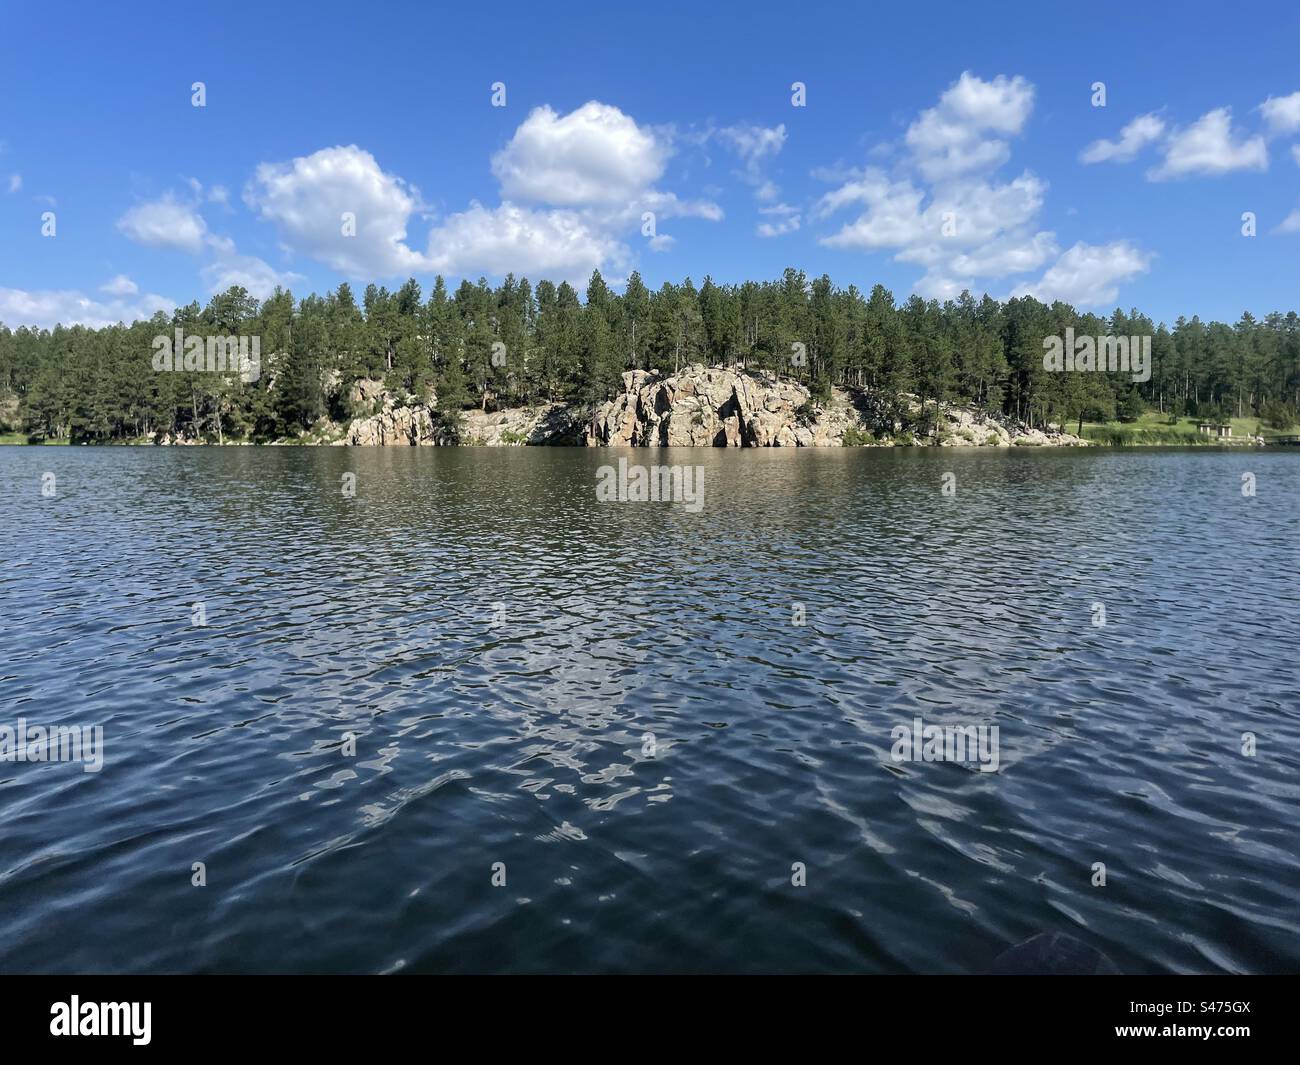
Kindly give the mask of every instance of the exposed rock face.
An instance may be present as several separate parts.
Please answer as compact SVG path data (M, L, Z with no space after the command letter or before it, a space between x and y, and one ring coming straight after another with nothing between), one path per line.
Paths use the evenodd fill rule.
M513 408L487 414L476 411L465 412L463 416L462 438L466 444L490 446L539 445L581 445L583 441L583 429L571 408L561 404L550 404L534 408Z
M1012 432L999 421L982 412L961 408L944 409L945 433L940 434L939 446L1010 446L1013 438Z
M809 391L797 382L736 370L692 365L674 376L639 370L623 374L624 392L598 410L586 434L589 445L664 446L837 446L841 441L800 422L795 413L808 401Z
M353 419L341 444L361 446L398 446L433 445L444 443L434 415L433 402L408 401L406 405L398 406L391 395L383 394L381 409L374 415ZM354 387L354 395L360 389ZM359 387L366 382L357 382Z
M536 445L778 447L837 447L847 444L941 446L1068 446L1086 443L1052 425L1046 431L976 410L942 405L936 421L933 404L923 407L917 397L835 388L825 406L810 405L810 391L800 383L771 375L695 364L676 374L637 370L623 374L623 392L600 407L588 421L577 409L560 404L462 414L462 444L493 446ZM398 398L385 391L382 382L362 379L352 384L347 399L352 409L366 412L352 421L338 444L365 446L439 445L453 443L435 417L436 396ZM921 424L935 428L922 432Z
M377 413L353 419L341 444L363 446L436 446L454 443L435 415L436 399L431 393L425 402L408 395L401 406L375 382L358 381L350 397L358 405L383 404ZM571 408L559 403L532 408L515 408L489 413L474 410L462 412L460 440L462 444L490 446L583 444L583 430Z
M391 396L386 392L382 381L368 378L360 378L353 383L348 392L347 397L353 411L371 410L384 404L386 397L391 403Z
M907 442L919 446L965 447L1048 446L1088 446L1087 441L1061 430L1055 425L1042 429L1011 419L1004 418L979 409L942 404L934 428L923 433L918 427L924 413L933 423L934 405L928 403L924 409L914 396L902 396L904 415L886 414L882 425L880 419L866 418L868 426L885 443ZM914 439L898 439L903 433L914 434Z
M833 389L829 404L807 408L810 391L795 381L748 371L693 365L674 375L638 370L623 374L624 392L598 410L586 432L586 443L595 446L719 446L742 447L798 446L835 447L850 442L907 443L923 446L1009 446L1013 444L1048 446L1084 445L1084 441L1067 433L1002 420L981 411L943 405L935 432L923 434L914 430L924 411L914 396L889 397L863 390Z

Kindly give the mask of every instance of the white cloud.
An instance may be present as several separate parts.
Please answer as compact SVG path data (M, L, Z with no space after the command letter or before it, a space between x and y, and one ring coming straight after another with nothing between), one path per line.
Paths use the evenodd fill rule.
M96 328L150 318L159 310L170 314L175 307L174 301L156 294L146 294L134 299L117 298L101 301L74 290L51 290L29 291L0 287L0 321L11 327L26 325L39 328L52 328L57 324L71 325L78 324Z
M1034 87L1023 78L1000 75L987 82L968 72L963 72L959 79L945 91L936 107L925 110L908 129L905 139L923 176L932 181L939 181L972 171L993 169L1009 159L1009 147L1003 137L1019 134L1033 107Z
M547 105L534 109L518 128L510 141L492 158L492 171L501 184L502 198L566 207L594 205L623 205L636 200L661 177L672 150L667 138L641 126L616 107L592 101L561 117Z
M1122 128L1118 141L1097 140L1084 149L1079 158L1085 164L1093 164L1107 161L1124 162L1131 161L1143 147L1159 139L1165 131L1165 123L1156 113L1149 113L1137 117Z
M800 230L801 218L797 213L771 223L765 222L759 224L756 232L759 237L769 238L783 235Z
M945 246L963 250L979 246L1031 223L1040 211L1045 198L1046 184L1031 172L1026 171L1010 182L998 184L988 181L974 181L945 185L934 192L929 205L918 217L917 240L933 241L938 237Z
M421 206L418 192L400 178L384 172L370 153L352 144L327 148L289 162L260 164L244 193L245 203L276 228L284 247L319 261L353 278L387 277L420 270L425 260L405 243L409 218ZM355 235L344 236L345 213L355 218Z
M927 192L908 181L892 181L881 170L867 169L860 178L824 196L818 209L824 213L850 203L866 203L867 211L821 242L828 246L866 250L898 248L896 259L936 267L946 260L986 264L985 276L996 277L1012 271L1000 269L1002 264L1010 261L1002 250L1019 242L1036 240L1022 230L1035 218L1043 203L1045 184L1028 170L1010 183L996 184L986 181L948 182L930 193L929 203L924 206ZM996 241L989 252L981 256L978 250Z
M351 276L364 279L433 271L461 274L516 272L575 280L599 266L626 266L630 253L620 236L640 227L644 212L653 212L657 223L671 217L722 218L721 208L709 201L688 201L655 186L672 151L668 134L640 126L617 108L593 101L564 116L545 106L533 110L491 162L502 187L502 202L494 208L477 203L440 219L423 242L407 235L412 216L424 210L418 190L398 176L384 172L371 154L356 146L328 148L286 163L261 163L243 195L249 206L275 225L285 248L308 256ZM355 215L356 236L342 235L344 211ZM671 240L661 233L651 243L652 250L664 250Z
M113 296L122 297L135 295L139 291L138 286L134 281L124 274L119 274L99 287L101 291Z
M764 127L756 125L736 124L717 131L720 139L735 151L746 164L760 162L770 156L774 156L780 152L786 142L787 136L784 124L773 127Z
M1161 165L1147 172L1148 179L1156 181L1196 174L1219 175L1241 169L1267 169L1267 148L1263 136L1234 141L1230 108L1224 107L1211 110L1190 126L1175 132L1167 142L1165 158Z
M1046 304L1059 300L1081 307L1098 307L1112 305L1118 297L1118 283L1150 270L1151 256L1125 240L1099 246L1079 242L1065 252L1044 274L1040 280L1019 285L1012 294L1016 296L1030 295Z
M277 288L290 289L294 283L305 280L301 274L278 271L263 260L255 256L238 254L232 241L224 240L216 245L217 253L213 261L204 267L201 272L204 281L211 293L223 292L234 286L242 286L255 299L264 300L273 295Z
M196 202L205 200L223 205L228 205L229 192L224 186L215 185L205 190L203 185L197 178L191 177L186 180L194 195Z
M1287 96L1275 98L1270 96L1259 108L1271 132L1277 134L1288 134L1300 131L1300 91Z
M203 219L193 208L178 201L169 193L159 200L140 205L129 210L118 221L117 228L132 241L153 248L181 250L195 255L203 249L207 236L207 226Z
M942 302L958 298L963 291L971 290L977 285L974 277L958 278L927 274L915 284L914 291L926 299L934 299Z
M876 204L887 196L894 185L884 172L876 168L861 170L814 172L814 177L831 182L840 181L840 186L824 194L814 206L811 214L814 219L824 219L847 206L855 204ZM909 199L914 198L913 210L918 208L924 193L909 186Z
M429 269L455 274L486 272L499 275L510 272L584 282L594 268L621 257L621 247L615 239L592 228L579 213L571 211L538 211L505 202L493 210L474 203L469 210L448 217L429 234Z
M776 156L782 150L787 138L785 126L767 127L749 124L738 124L718 130L718 138L739 157L743 165L737 176L743 181L754 188L755 199L767 204L777 199L780 194L780 187L765 175L764 167L767 160ZM773 228L763 224L759 229L759 235L775 235L764 231Z
M1053 232L1041 231L1027 237L1016 234L1006 234L967 253L960 253L949 259L948 268L958 274L997 278L1038 269L1060 252Z
M799 230L802 222L801 212L796 208L783 202L759 207L759 214L770 217L774 221L761 223L757 229L758 236L767 238L779 236Z
M820 241L827 246L867 251L893 251L895 261L914 263L926 269L914 289L926 298L949 299L988 280L1028 274L1056 261L1037 283L1020 287L1044 292L1069 293L1084 301L1110 295L1118 282L1147 267L1148 257L1124 242L1096 249L1078 243L1062 256L1055 234L1036 225L1045 200L1047 184L1029 170L1008 181L997 181L989 172L1010 156L1006 137L1021 132L1033 109L1034 87L1022 78L1001 75L988 82L966 72L942 96L937 106L926 110L909 126L905 139L907 154L890 174L879 167L821 172L821 176L839 183L815 205L811 217L821 220L849 207L860 209L860 214ZM1142 122L1127 138L1149 136L1150 125Z
M1289 215L1275 228L1274 232L1278 233L1287 234L1300 232L1300 208L1291 211Z
M10 176L8 183L8 191L11 195L21 190L22 186L22 175L15 173Z
M599 209L590 207L584 212L587 216L603 225L618 226L627 224L634 220L639 226L641 212L645 210L653 211L657 218L686 217L696 217L711 221L720 221L724 216L721 206L709 201L692 201L682 200L673 193L647 189L640 197L638 202L630 203L624 208Z
M135 242L151 247L179 249L194 254L209 252L211 257L199 272L203 280L213 294L237 285L242 286L256 299L266 299L279 287L287 288L293 283L304 279L301 274L278 271L258 257L239 253L233 240L227 236L211 232L203 218L194 207L180 202L170 192L160 200L138 206L127 212L118 223L118 229ZM100 289L118 298L136 294L135 283L124 275L118 275ZM197 200L205 198L204 188L197 179L191 178L187 182ZM215 186L206 193L208 201L223 202L216 193L220 186Z

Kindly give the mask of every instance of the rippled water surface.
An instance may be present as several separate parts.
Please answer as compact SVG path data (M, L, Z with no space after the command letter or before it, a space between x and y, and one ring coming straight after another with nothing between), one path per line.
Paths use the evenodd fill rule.
M0 762L0 971L981 971L1001 950L1040 931L1068 931L1133 973L1300 970L1300 579L1300 454L1248 452L452 449L108 449L0 447L0 723L103 725L105 766ZM618 457L704 466L705 506L597 502L596 468ZM999 771L891 759L891 728L924 722L998 725ZM206 863L207 887L191 886L193 863ZM41 496L43 472L56 474L57 495ZM939 491L946 471L956 473L955 499ZM356 498L341 493L344 473L356 472ZM793 863L805 863L807 886L792 886ZM1255 473L1256 496L1242 495L1242 472Z

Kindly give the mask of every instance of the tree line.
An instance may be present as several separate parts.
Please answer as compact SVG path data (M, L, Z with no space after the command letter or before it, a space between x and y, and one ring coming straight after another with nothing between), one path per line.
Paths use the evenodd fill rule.
M453 293L439 276L427 298L414 278L394 290L369 284L359 305L349 284L298 300L282 289L260 302L240 287L130 325L0 329L0 429L40 437L104 443L162 433L205 439L278 439L368 412L352 397L357 380L378 380L398 396L436 393L439 417L454 436L463 411L564 402L591 410L617 393L627 369L673 371L697 362L789 374L810 386L815 402L825 402L835 386L918 396L922 406L961 402L1033 424L1134 419L1147 410L1217 419L1257 416L1280 428L1294 423L1300 406L1300 319L1294 311L1257 318L1246 312L1234 324L1180 318L1170 327L1134 310L1101 316L1024 296L1003 302L969 293L943 303L913 295L901 304L879 283L866 293L790 268L776 281L718 285L709 278L649 290L636 272L618 294L595 271L581 299L573 285L506 277L499 285L464 280ZM153 339L180 328L189 336L260 336L263 370L257 380L199 371L156 372L151 362ZM1051 373L1043 366L1044 338L1063 335L1068 326L1081 336L1152 336L1152 373L1138 384L1126 373Z

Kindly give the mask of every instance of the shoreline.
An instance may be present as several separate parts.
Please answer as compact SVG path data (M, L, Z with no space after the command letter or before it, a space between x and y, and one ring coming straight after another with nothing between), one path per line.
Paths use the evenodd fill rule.
M229 438L219 417L204 421L197 432L190 426L129 438L104 439L38 438L19 432L0 433L0 446L440 446L485 447L536 446L720 447L1009 448L1213 448L1222 450L1270 446L1259 418L1237 418L1221 426L1229 435L1209 435L1195 419L1148 410L1126 421L1078 422L1073 434L1066 427L1078 418L1034 423L997 411L907 392L834 386L816 395L801 379L773 372L695 363L676 371L627 370L612 398L598 404L554 401L492 410L441 407L433 388L420 395L388 389L380 379L360 378L347 387L336 381L329 397L334 416L323 415L295 436Z
M393 448L399 446L418 447L423 445L361 444L283 439L271 440L209 440L162 443L152 440L75 441L67 439L37 440L0 440L0 447L38 448L43 447L142 448L200 447L223 448L247 447L262 448L302 447L307 448L335 447L373 449ZM1228 443L1160 442L1115 443L1087 440L1070 446L1077 449L1110 451L1133 450L1233 451L1245 448L1279 451L1300 451L1300 447L1243 440ZM436 444L423 446L469 449L490 448L533 448L628 449L640 451L653 451L674 448L697 448L703 450L762 450L754 447L726 448L718 445L690 444L565 444L493 443L476 442ZM949 449L984 451L1053 450L1062 445L1027 444L1006 446L971 444L945 444L912 441L908 443L843 444L824 448L795 448L791 450L887 450L902 449L935 450Z

